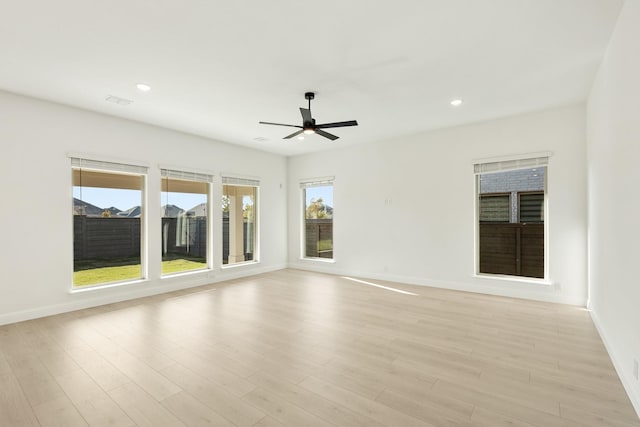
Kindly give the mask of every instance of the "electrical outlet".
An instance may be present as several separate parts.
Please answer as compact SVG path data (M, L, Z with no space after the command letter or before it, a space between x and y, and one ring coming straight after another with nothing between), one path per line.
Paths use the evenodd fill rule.
M554 285L554 290L556 291L560 291L561 289L561 284L559 282L555 282Z
M639 367L638 360L636 359L634 359L634 376L637 381L639 378Z

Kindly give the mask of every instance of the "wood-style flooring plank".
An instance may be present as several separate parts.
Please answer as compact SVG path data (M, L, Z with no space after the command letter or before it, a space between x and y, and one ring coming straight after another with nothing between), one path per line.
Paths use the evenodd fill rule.
M0 327L0 425L156 426L223 425L246 427L319 426L556 427L640 427L639 421L588 312L584 308L373 280L365 280L287 269L138 299L126 301ZM375 284L408 292L403 294L370 285Z

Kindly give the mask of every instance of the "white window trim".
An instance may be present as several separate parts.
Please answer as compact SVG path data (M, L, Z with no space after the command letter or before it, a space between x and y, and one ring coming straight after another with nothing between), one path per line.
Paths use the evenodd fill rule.
M138 167L147 168L147 173L151 166L147 163L136 160L130 159L120 158L105 156L88 153L74 152L68 152L66 156L70 159L77 159L98 164L99 163L105 163L119 165ZM106 169L97 169L100 170L105 170L118 171L120 170ZM91 167L86 167L89 169Z
M207 242L206 253L207 263L206 267L198 269L182 271L172 273L164 274L160 270L160 278L162 279L213 271L214 267L213 230L214 230L213 209L213 186L215 178L215 174L210 171L184 167L164 165L159 165L161 179L170 178L201 182L208 184L207 201L207 211L209 212L206 223L207 227ZM162 240L162 231L160 237Z
M494 279L514 282L518 282L543 285L547 286L553 284L549 274L549 246L549 225L550 221L549 210L549 199L550 197L548 187L552 151L525 154L478 159L473 160L474 172L474 268L473 277L485 279ZM482 174L532 168L537 166L546 167L544 182L544 278L537 278L522 276L501 274L483 273L479 272L480 266L479 217L480 213L479 198L479 178ZM482 169L476 166L485 164L499 164L505 168L488 171L478 171ZM511 162L515 162L523 165L515 168L508 167ZM535 160L536 164L526 163L528 159Z
M254 251L253 260L229 264L223 264L222 256L223 238L222 233L219 240L220 242L220 269L225 270L240 267L245 267L253 265L260 264L261 260L261 234L260 229L262 204L260 198L260 187L261 181L259 177L251 176L244 176L236 174L225 173L221 173L221 194L225 194L222 188L225 185L255 187L255 221ZM222 231L222 215L220 218L220 231Z
M306 205L306 194L305 190L309 188L325 186L335 186L335 176L328 176L324 177L319 177L299 180L299 184L302 204L301 202L300 207L299 218L301 218L300 225L300 260L314 263L315 262L331 264L336 262L335 249L331 259L318 257L309 257L305 256L306 250L306 231L305 227ZM332 219L335 219L335 213Z
M75 152L71 152L66 154L70 161L71 171L74 169L84 169L135 175L141 176L142 183L141 196L141 211L140 220L141 220L140 241L141 277L136 279L87 285L77 286L73 283L73 273L72 276L70 293L74 294L108 288L145 283L149 281L148 260L148 224L147 217L148 195L148 178L149 168L148 164L141 162L125 160L89 154L84 154ZM70 229L73 230L73 214L71 217L72 224ZM72 249L71 258L74 259L73 244ZM73 188L73 182L71 178L70 188ZM71 195L71 204L73 207L73 195Z

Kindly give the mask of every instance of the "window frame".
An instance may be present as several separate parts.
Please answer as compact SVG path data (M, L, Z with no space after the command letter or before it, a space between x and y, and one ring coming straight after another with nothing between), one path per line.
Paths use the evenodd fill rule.
M170 193L170 191L163 191L165 179L172 179L202 184L205 184L207 189L206 193L195 193L198 194L206 194L207 199L206 204L207 215L205 223L206 225L206 266L202 268L186 270L164 274L162 272L162 264L164 255L161 255L160 279L164 279L184 275L194 274L213 271L214 267L214 252L213 248L214 240L214 221L213 204L214 196L213 194L214 174L207 171L198 171L188 168L172 166L165 166L159 165L160 177L160 219L162 224L163 213L162 206L162 193ZM163 231L161 227L159 238L162 246L163 240Z
M492 193L478 194L479 200L478 199L479 204L478 209L478 221L482 222L491 223L509 223L511 215L511 193L505 192L498 192ZM481 221L480 216L481 210L481 206L480 200L484 197L506 197L508 205L507 213L507 217L508 217L506 221Z
M130 285L149 281L148 244L148 222L147 217L149 168L147 164L132 161L98 158L76 153L67 153L70 161L71 206L73 207L75 198L73 194L75 169L108 174L136 176L140 178L140 277L136 278L84 285L76 285L74 279L72 270L70 293L77 293L118 286ZM71 254L72 264L75 264L75 232L74 228L75 214L72 208L71 223Z
M224 263L224 216L221 209L219 212L220 218L220 258L219 260L222 270L229 269L245 266L259 264L260 262L260 212L261 208L260 191L261 182L258 178L252 177L244 177L233 174L221 174L221 180L220 193L221 197L225 196L224 186L252 187L254 190L254 239L253 244L254 246L253 259L232 263Z
M525 196L530 195L542 194L543 198L543 217L542 221L528 221L524 223L542 223L546 222L547 218L546 213L546 202L547 204L546 195L546 174L548 173L548 169L545 173L545 188L542 192L538 191L523 191L517 193L518 201L517 199L518 213L518 219L520 223L523 223L522 218L522 211L521 198L524 194Z
M306 202L306 192L307 188L332 186L332 195L335 197L335 177L331 176L323 177L300 180L300 193L301 201L300 205L301 209L299 216L300 220L300 237L299 241L300 245L300 259L305 261L331 263L335 263L336 258L335 253L335 231L335 210L333 211L331 219L332 221L332 258L316 257L312 257L306 256L306 211L307 207Z
M543 152L514 156L473 160L474 168L474 270L473 277L486 278L544 285L553 285L550 277L549 254L550 240L549 231L550 227L549 204L549 193L548 186L552 152ZM484 174L536 168L537 167L545 168L545 172L542 191L544 195L543 203L544 217L543 225L544 229L544 255L543 278L507 274L489 273L480 272L480 176ZM517 197L518 208L520 203L520 193L540 193L537 191L519 191ZM521 214L518 212L518 222Z

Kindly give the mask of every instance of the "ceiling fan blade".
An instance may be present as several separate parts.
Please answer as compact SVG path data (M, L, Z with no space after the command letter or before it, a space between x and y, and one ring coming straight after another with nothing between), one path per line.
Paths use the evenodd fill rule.
M339 138L338 136L331 134L322 130L316 128L315 133L329 139L333 141Z
M310 109L302 108L301 106L300 111L303 119L303 123L312 122L313 122Z
M260 121L259 124L274 125L291 127L300 128L301 130L302 126L286 124L276 123L270 122L266 122Z
M356 120L352 120L350 121L336 122L332 123L320 124L316 125L316 129L333 128L340 127L357 126L358 124Z
M284 137L283 139L289 139L301 134L303 132L302 128L301 130L295 132L289 135Z

